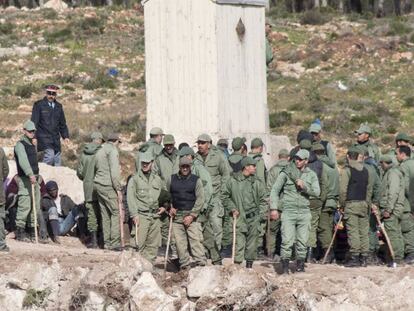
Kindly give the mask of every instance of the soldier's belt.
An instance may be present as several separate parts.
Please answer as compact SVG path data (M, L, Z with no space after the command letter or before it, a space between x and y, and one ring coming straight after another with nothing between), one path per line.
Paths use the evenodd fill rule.
M252 213L247 213L245 217L247 218L245 219L248 219L256 217L258 214L257 212L250 212Z
M147 211L138 211L138 214L143 215L152 215L157 213L157 210L149 210Z

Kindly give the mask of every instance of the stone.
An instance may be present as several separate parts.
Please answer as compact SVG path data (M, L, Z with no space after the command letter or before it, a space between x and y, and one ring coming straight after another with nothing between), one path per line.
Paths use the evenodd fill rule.
M105 299L100 294L95 292L96 291L89 291L87 300L84 304L84 306L85 310L92 311L100 311L105 310Z
M190 270L188 276L187 292L187 296L191 298L198 298L204 296L214 296L219 294L223 292L224 288L225 279L223 278L223 274L224 268L217 266L207 266L203 267L197 267Z
M158 285L150 272L143 272L141 276L138 280L133 286L130 290L131 302L136 306L131 310L152 310L173 311L175 310L173 298L165 293Z
M264 288L266 284L265 284L264 280L260 278L256 271L250 269L246 269L238 267L234 267L231 271L230 278L225 282L228 294L239 293L237 294L245 293L247 294L251 291Z
M68 7L68 5L64 2L61 0L51 0L44 4L44 8L50 8L58 12L61 12L67 9Z
M6 15L8 13L14 13L20 10L16 7L14 6L8 6L5 10Z

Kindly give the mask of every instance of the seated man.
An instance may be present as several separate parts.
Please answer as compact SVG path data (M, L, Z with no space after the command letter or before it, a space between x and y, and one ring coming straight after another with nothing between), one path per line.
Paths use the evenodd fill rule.
M79 231L78 233L81 238L86 234L86 220L83 211L81 210L81 206L75 204L69 196L62 194L58 195L58 184L54 181L48 181L46 184L46 189L47 193L42 197L41 205L44 217L48 220L48 223L51 230L51 238L55 243L60 244L59 236L66 235L74 226L77 222Z

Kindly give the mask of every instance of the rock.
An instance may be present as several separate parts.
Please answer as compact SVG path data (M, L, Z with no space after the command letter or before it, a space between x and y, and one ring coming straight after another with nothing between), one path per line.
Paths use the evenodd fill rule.
M231 273L229 278L226 282L227 291L230 295L236 293L241 294L245 293L247 295L251 291L264 288L266 284L259 276L256 271L250 269L246 269L238 267L232 267Z
M413 58L413 53L408 51L409 52L406 52L396 53L392 55L392 60L396 62L398 62L404 59L407 60L411 61Z
M7 311L22 310L23 301L26 294L26 291L14 288L6 287L0 287L0 305L3 311Z
M303 66L301 62L291 64L291 63L284 62L278 61L276 67L283 77L290 77L298 79L299 78L303 75L306 69Z
M196 309L196 303L189 301L187 302L181 307L179 311L195 311Z
M224 268L217 266L207 266L203 267L198 267L194 268L189 271L188 279L187 292L187 296L191 298L198 298L204 296L213 296L218 295L224 291L224 286L225 281L223 277Z
M130 290L131 302L135 304L135 308L132 308L132 310L154 310L171 311L175 310L173 298L166 294L158 285L150 272L143 272L141 276L137 282L133 286Z
M93 311L100 311L105 310L105 299L100 294L93 291L89 291L87 300L84 304L84 310Z
M14 6L9 6L5 9L5 13L14 13L20 10L16 7Z
M44 8L50 8L58 12L61 12L67 9L68 7L68 5L64 2L60 0L51 0L44 4Z

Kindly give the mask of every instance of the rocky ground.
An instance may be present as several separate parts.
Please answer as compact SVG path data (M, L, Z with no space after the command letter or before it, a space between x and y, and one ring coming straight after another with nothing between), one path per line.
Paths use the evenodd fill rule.
M0 303L2 310L18 310L24 308L31 310L302 310L409 310L414 303L414 269L408 266L395 268L379 267L357 268L346 268L336 265L309 264L305 273L295 273L288 276L278 275L273 264L263 261L255 263L252 270L232 265L227 259L222 267L213 266L199 267L176 273L163 271L162 267L163 257L158 257L156 267L152 266L133 251L115 252L100 250L88 250L74 238L62 238L62 245L22 243L7 239L12 252L0 254Z

